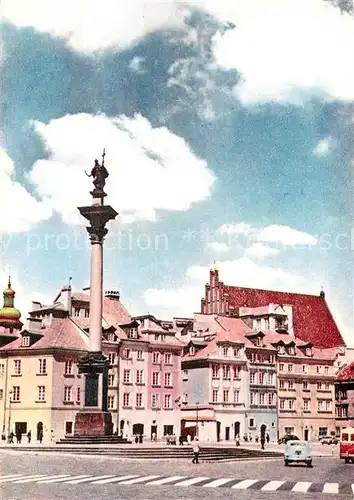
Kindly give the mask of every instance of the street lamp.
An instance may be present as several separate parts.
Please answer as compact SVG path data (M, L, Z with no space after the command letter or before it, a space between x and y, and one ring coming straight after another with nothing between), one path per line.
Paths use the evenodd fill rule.
M198 418L199 416L198 412L199 408L199 401L197 401L196 404L196 437L199 437L199 426L198 428L199 420Z
M9 437L11 429L11 405L13 392L11 389L9 392L9 409L8 426L8 437Z

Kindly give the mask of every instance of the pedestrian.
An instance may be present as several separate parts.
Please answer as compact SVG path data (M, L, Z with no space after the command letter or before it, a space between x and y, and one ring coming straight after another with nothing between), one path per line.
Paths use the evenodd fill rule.
M182 434L179 436L179 445L182 446L183 446L184 438Z
M143 444L143 436L141 433L139 436L139 443L142 444Z
M260 440L261 444L261 449L264 450L265 448L265 439L264 435L262 435Z
M21 433L18 429L16 432L16 438L17 444L20 444L21 442Z
M154 431L152 434L152 441L155 442L156 440L156 434Z
M192 443L193 455L194 453L192 463L195 464L199 464L199 458L200 448L197 436Z
M137 434L135 437L135 443L138 444L139 442L139 438Z
M235 437L235 442L236 446L240 446L240 437L237 433L236 439Z
M270 436L268 432L266 435L266 441L268 445L270 441Z
M30 444L31 442L31 431L29 430L27 434L28 443Z
M9 435L9 443L12 444L14 443L14 436L15 436L12 430Z
M40 443L41 444L43 440L43 432L41 429L38 433L38 439Z

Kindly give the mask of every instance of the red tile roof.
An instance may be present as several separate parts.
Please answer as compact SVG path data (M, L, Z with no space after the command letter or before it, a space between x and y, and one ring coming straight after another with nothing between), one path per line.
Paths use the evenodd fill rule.
M351 364L345 367L341 370L337 376L337 380L340 381L344 382L345 381L354 381L354 360Z
M247 288L232 286L224 286L224 292L228 294L229 306L237 307L256 307L265 306L270 304L289 305L293 306L293 324L296 337L306 342L310 342L317 347L330 348L345 345L344 341L332 315L324 298L317 296L302 294Z

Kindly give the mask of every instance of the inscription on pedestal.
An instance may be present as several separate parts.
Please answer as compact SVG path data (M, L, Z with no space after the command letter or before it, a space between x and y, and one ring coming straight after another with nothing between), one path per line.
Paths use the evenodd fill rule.
M98 375L96 374L86 374L85 381L85 406L88 407L93 407L98 406Z

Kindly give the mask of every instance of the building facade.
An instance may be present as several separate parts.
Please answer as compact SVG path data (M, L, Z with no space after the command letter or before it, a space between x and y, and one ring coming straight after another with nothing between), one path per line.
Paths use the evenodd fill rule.
M336 400L335 404L336 406L336 435L340 434L341 429L348 427L354 427L354 361L341 369L337 376L335 384L335 396Z

